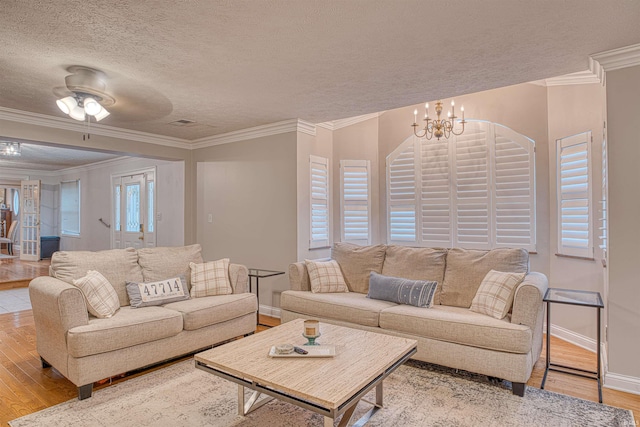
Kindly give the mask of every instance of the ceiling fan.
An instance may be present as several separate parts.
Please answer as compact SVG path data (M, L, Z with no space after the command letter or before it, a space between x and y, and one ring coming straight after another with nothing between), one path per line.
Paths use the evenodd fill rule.
M87 67L81 66L72 66L66 69L72 74L65 76L65 81L66 87L56 87L53 91L55 95L59 97L56 101L57 106L66 114L75 120L82 121L91 117L99 121L110 115L109 111L105 108L115 104L115 99L105 92L106 86L106 75L101 71Z

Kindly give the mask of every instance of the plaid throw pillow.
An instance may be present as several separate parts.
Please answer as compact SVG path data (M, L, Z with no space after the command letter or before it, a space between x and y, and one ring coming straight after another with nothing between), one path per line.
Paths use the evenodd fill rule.
M189 264L191 271L191 289L190 293L192 298L220 295L232 294L233 292L229 279L228 271L229 269L229 258L225 258L220 260L198 264L192 262Z
M349 292L338 263L334 260L326 261L318 261L304 260L309 273L311 288L312 293L328 293Z
M512 305L516 287L523 281L526 273L518 273L502 272L491 270L484 278L472 302L470 309L472 311L491 316L498 319L502 319L506 316Z
M89 270L85 276L75 280L73 280L73 284L80 289L85 299L89 313L98 318L109 318L113 316L120 307L118 296L115 290L111 284L99 271Z

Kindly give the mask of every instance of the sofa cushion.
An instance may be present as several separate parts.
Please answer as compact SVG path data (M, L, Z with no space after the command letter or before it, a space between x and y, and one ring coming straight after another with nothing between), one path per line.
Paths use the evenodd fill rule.
M134 282L127 282L127 291L131 306L135 308L164 305L173 302L189 299L190 295L186 283L186 277L183 275L178 277L168 278L164 280L152 282L144 282L140 283Z
M184 330L194 330L243 316L244 315L257 312L257 302L254 293L242 293L240 294L235 294L201 297L188 300L171 303L163 307L178 312L183 316L184 322Z
M190 288L191 273L189 267L189 262L202 263L201 247L198 243L190 246L144 248L138 250L139 262L144 280L140 281L151 282L161 280L171 277L175 277L184 274L187 279L187 284Z
M409 304L417 307L428 308L432 306L435 292L438 283L434 281L412 280L403 278L391 277L382 275L372 272L370 276L368 298L388 301L400 304Z
M386 246L385 245L367 246L361 246L345 243L336 243L332 250L332 258L336 260L340 266L349 291L365 294L368 292L369 280L369 276L372 271L380 274L384 263Z
M196 264L190 261L189 266L191 273L191 297L196 298L208 296L224 295L233 293L229 278L229 258L225 258L219 260Z
M100 273L93 270L89 270L86 275L73 281L73 284L80 289L85 299L88 311L94 316L100 318L108 318L113 316L120 307L119 300L116 291L106 278Z
M73 285L73 280L84 277L90 269L100 272L113 286L118 296L120 306L130 305L126 289L126 281L139 282L143 281L142 271L138 263L138 252L132 248L117 249L93 252L89 251L58 251L53 254L50 267L50 275ZM171 276L167 275L158 279Z
M183 328L183 321L182 316L179 312L159 307L146 307L142 309L136 309L129 306L123 307L113 316L107 319L90 318L88 324L72 328L67 333L67 343L69 354L74 357L81 357L108 352L177 335Z
M281 308L290 311L302 314L307 316L338 320L366 326L379 327L379 314L382 309L397 306L395 303L367 298L364 294L354 292L344 293L314 293L306 291L294 291L290 290L281 293Z
M320 261L305 260L305 264L308 271L311 291L315 293L349 292L339 265L336 260Z
M385 329L406 333L437 340L493 350L506 352L526 354L531 350L532 338L532 333L530 328L524 325L512 324L508 319L500 320L462 308L436 305L429 309L425 309L407 305L401 305L385 309L380 314L380 326Z
M386 247L386 252L382 270L382 274L386 276L398 277L415 280L421 280L434 281L438 283L434 300L434 304L440 304L440 294L444 276L447 250L440 248L417 248L393 245Z
M440 298L441 304L451 306L469 308L483 279L491 269L504 272L528 273L528 252L524 249L501 248L490 250L478 250L453 248L448 251L444 278Z
M516 287L523 281L526 273L508 273L491 270L484 278L471 304L470 310L479 313L488 315L498 319L502 319L506 316L512 305Z

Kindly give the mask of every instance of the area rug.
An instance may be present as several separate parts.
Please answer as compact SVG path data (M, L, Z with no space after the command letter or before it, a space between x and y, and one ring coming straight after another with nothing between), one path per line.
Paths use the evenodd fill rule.
M16 258L16 256L9 255L3 254L0 253L0 260L11 259Z
M384 381L384 407L369 420L368 426L538 426L552 427L567 426L635 426L631 411L617 408L528 387L524 398L512 395L509 383L491 383L486 377L410 360ZM95 391L93 397L82 401L75 399L10 422L11 427L36 426L254 426L323 426L323 418L319 415L286 403L275 400L244 417L237 415L237 385L195 368L193 360L187 360L147 374ZM360 402L354 420L370 409L370 405Z

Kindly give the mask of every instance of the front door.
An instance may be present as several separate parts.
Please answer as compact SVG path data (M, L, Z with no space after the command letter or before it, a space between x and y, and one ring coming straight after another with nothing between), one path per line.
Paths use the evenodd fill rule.
M146 171L146 172L123 176L115 176L112 180L113 195L112 248L123 248L132 247L137 249L145 247L154 247L156 243L154 213L155 188L154 171Z
M30 180L21 182L20 231L21 241L20 259L27 261L36 261L40 260L41 247L40 236L40 193L41 185L39 180Z

